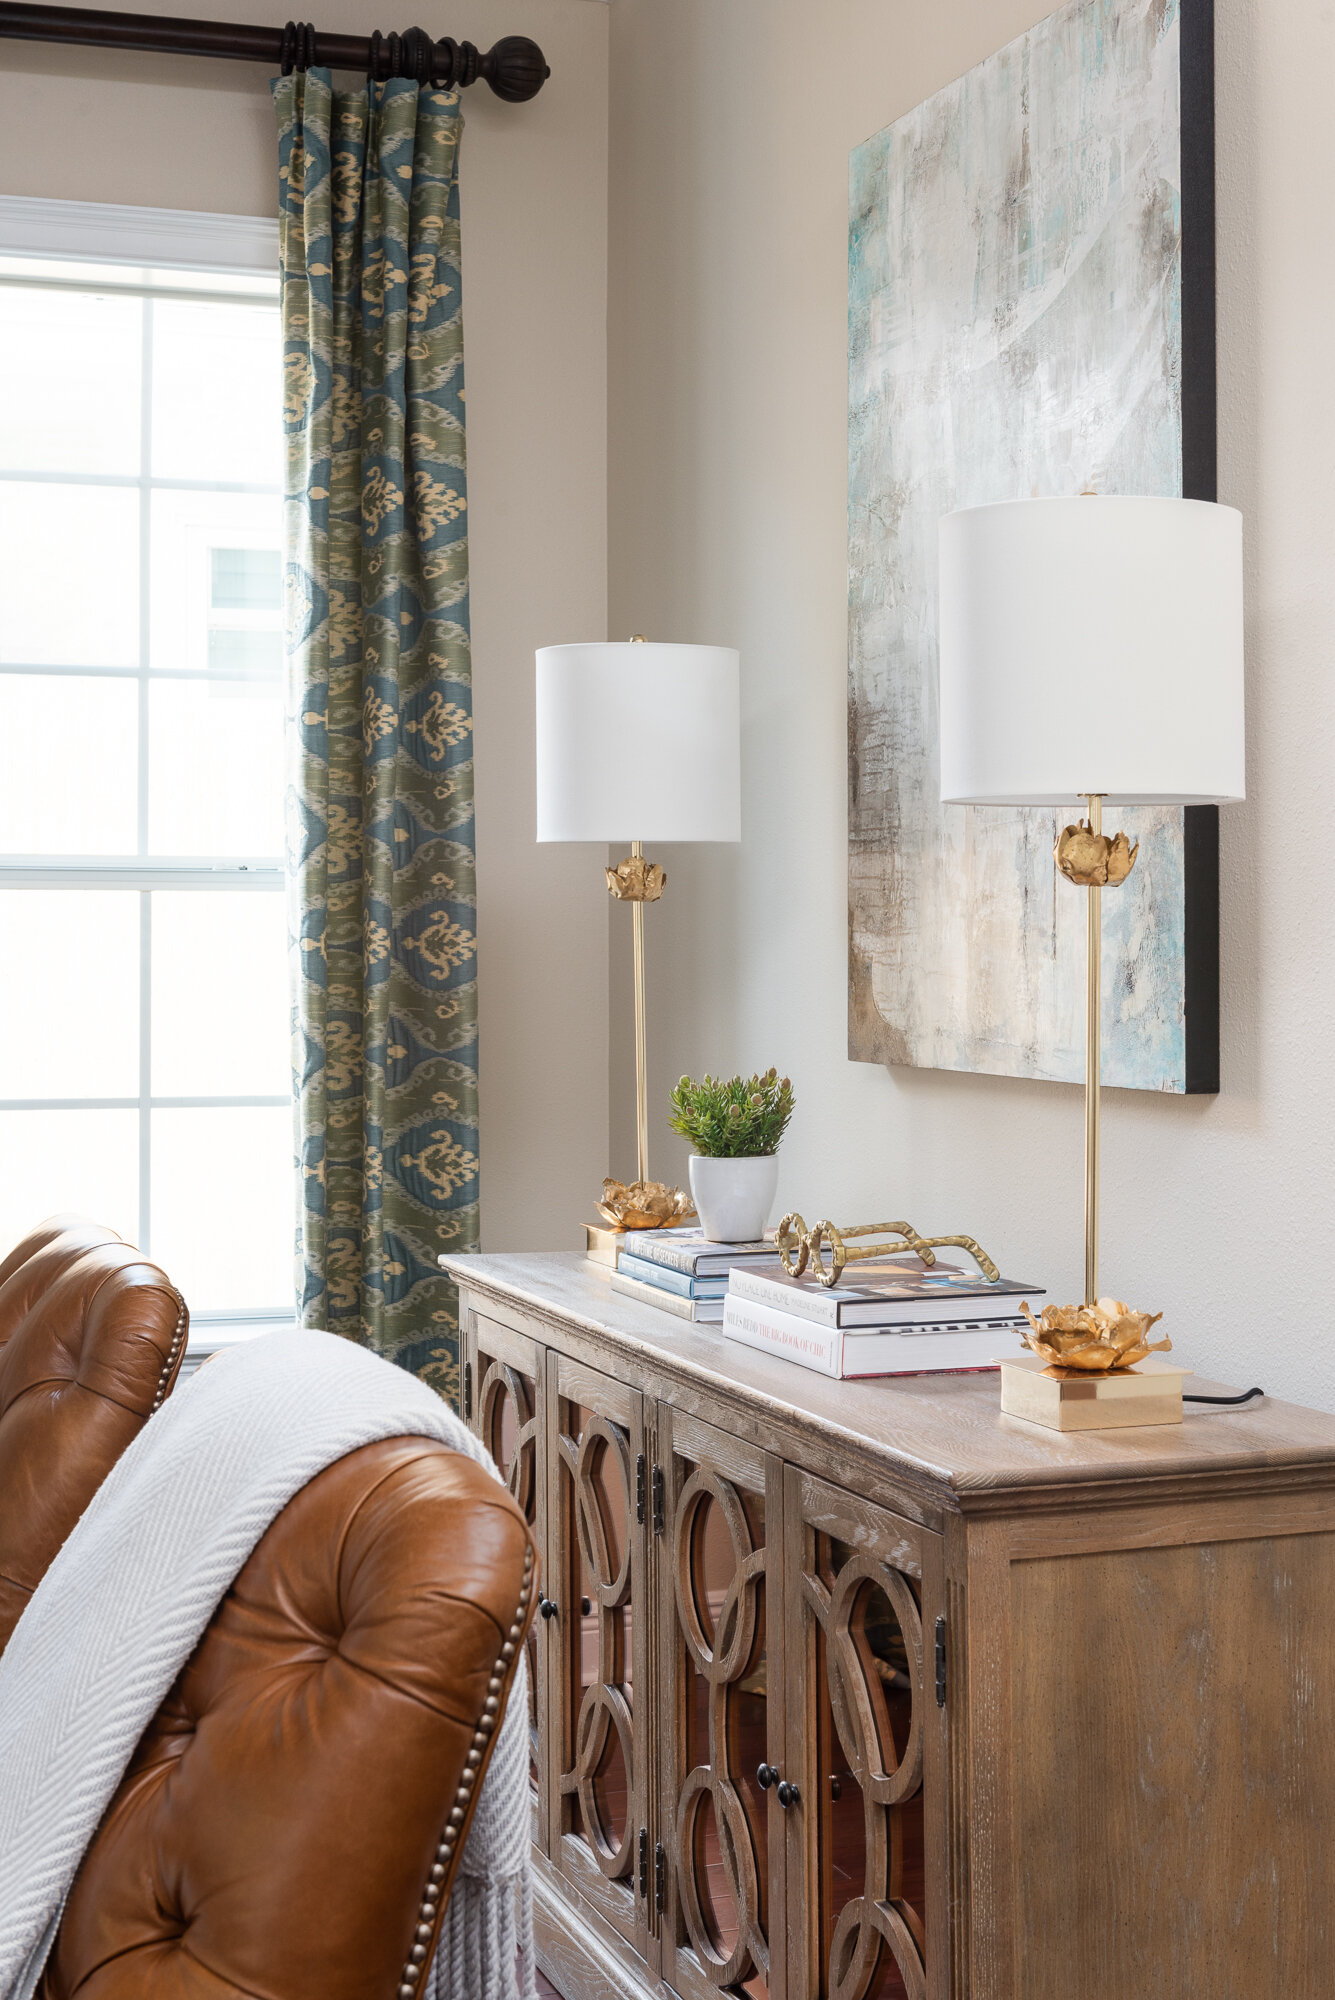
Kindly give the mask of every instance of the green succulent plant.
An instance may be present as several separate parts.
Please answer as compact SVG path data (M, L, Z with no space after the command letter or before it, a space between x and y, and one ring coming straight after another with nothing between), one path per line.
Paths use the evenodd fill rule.
M670 1127L687 1139L696 1154L707 1157L751 1157L775 1154L793 1113L795 1099L791 1082L771 1068L764 1074L720 1080L706 1074L700 1082L684 1074L670 1094Z

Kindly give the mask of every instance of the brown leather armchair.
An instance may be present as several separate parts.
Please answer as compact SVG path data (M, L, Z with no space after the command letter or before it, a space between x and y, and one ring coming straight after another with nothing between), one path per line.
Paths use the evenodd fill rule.
M371 1443L328 1467L291 1500L257 1546L145 1735L82 1863L40 1991L43 2000L418 2000L537 1596L537 1563L528 1527L509 1494L483 1467L420 1436ZM0 1265L0 1617L1 1641L110 1466L174 1384L185 1342L186 1310L166 1279L106 1229L63 1216L37 1230Z
M169 1392L180 1366L189 1328L186 1305L164 1274L109 1229L74 1215L57 1215L35 1229L0 1263L0 1652L31 1594L111 1466Z
M535 1554L525 1521L506 1490L482 1468L431 1439L399 1438L368 1445L330 1466L290 1501L251 1556L140 1745L77 1876L40 1995L50 2000L417 2000L537 1595Z

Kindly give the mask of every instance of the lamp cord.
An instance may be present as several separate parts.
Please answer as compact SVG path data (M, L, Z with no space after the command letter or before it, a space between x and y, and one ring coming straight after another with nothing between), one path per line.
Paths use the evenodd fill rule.
M1255 1386L1240 1395L1232 1396L1183 1395L1183 1401L1224 1406L1237 1406L1248 1402L1255 1397L1264 1396L1266 1392L1260 1386Z

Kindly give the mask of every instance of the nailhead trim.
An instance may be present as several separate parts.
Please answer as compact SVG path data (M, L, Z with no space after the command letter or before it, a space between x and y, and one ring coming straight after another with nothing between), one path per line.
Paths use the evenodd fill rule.
M415 2000L437 1918L439 1897L453 1855L488 1737L496 1726L506 1665L513 1659L524 1630L532 1593L533 1553L531 1545L525 1551L524 1576L516 1614L491 1674L482 1715L478 1721L453 1805L444 1828L420 1903L414 1943L402 1971L395 2000Z
M185 1302L181 1294L172 1287L168 1287L178 1303L178 1315L174 1333L167 1357L160 1374L150 1414L154 1413L162 1406L167 1394L180 1348L186 1333L187 1312Z

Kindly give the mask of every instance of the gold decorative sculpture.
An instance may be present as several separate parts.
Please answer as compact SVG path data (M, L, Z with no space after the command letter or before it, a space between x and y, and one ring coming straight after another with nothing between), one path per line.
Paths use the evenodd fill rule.
M972 1237L960 1235L923 1238L908 1222L898 1221L838 1228L824 1219L809 1230L800 1214L790 1213L783 1217L776 1234L781 1264L788 1276L801 1276L809 1267L818 1283L826 1288L834 1287L848 1264L911 1252L927 1267L934 1266L936 1248L961 1247L973 1257L989 1283L999 1279L997 1267ZM849 1249L848 1238L889 1235L903 1240ZM822 1252L828 1243L831 1262L826 1266Z
M1103 1297L1090 1306L1046 1306L1040 1319L1035 1319L1026 1301L1020 1304L1031 1329L1023 1336L1031 1350L1055 1369L1097 1373L1128 1369L1152 1352L1170 1350L1173 1342L1167 1337L1153 1343L1146 1336L1163 1315L1137 1312L1121 1301Z
M613 1228L629 1230L658 1229L680 1227L696 1220L696 1210L689 1194L679 1188L643 1179L627 1184L610 1177L604 1179L602 1199L597 1203L598 1211Z

